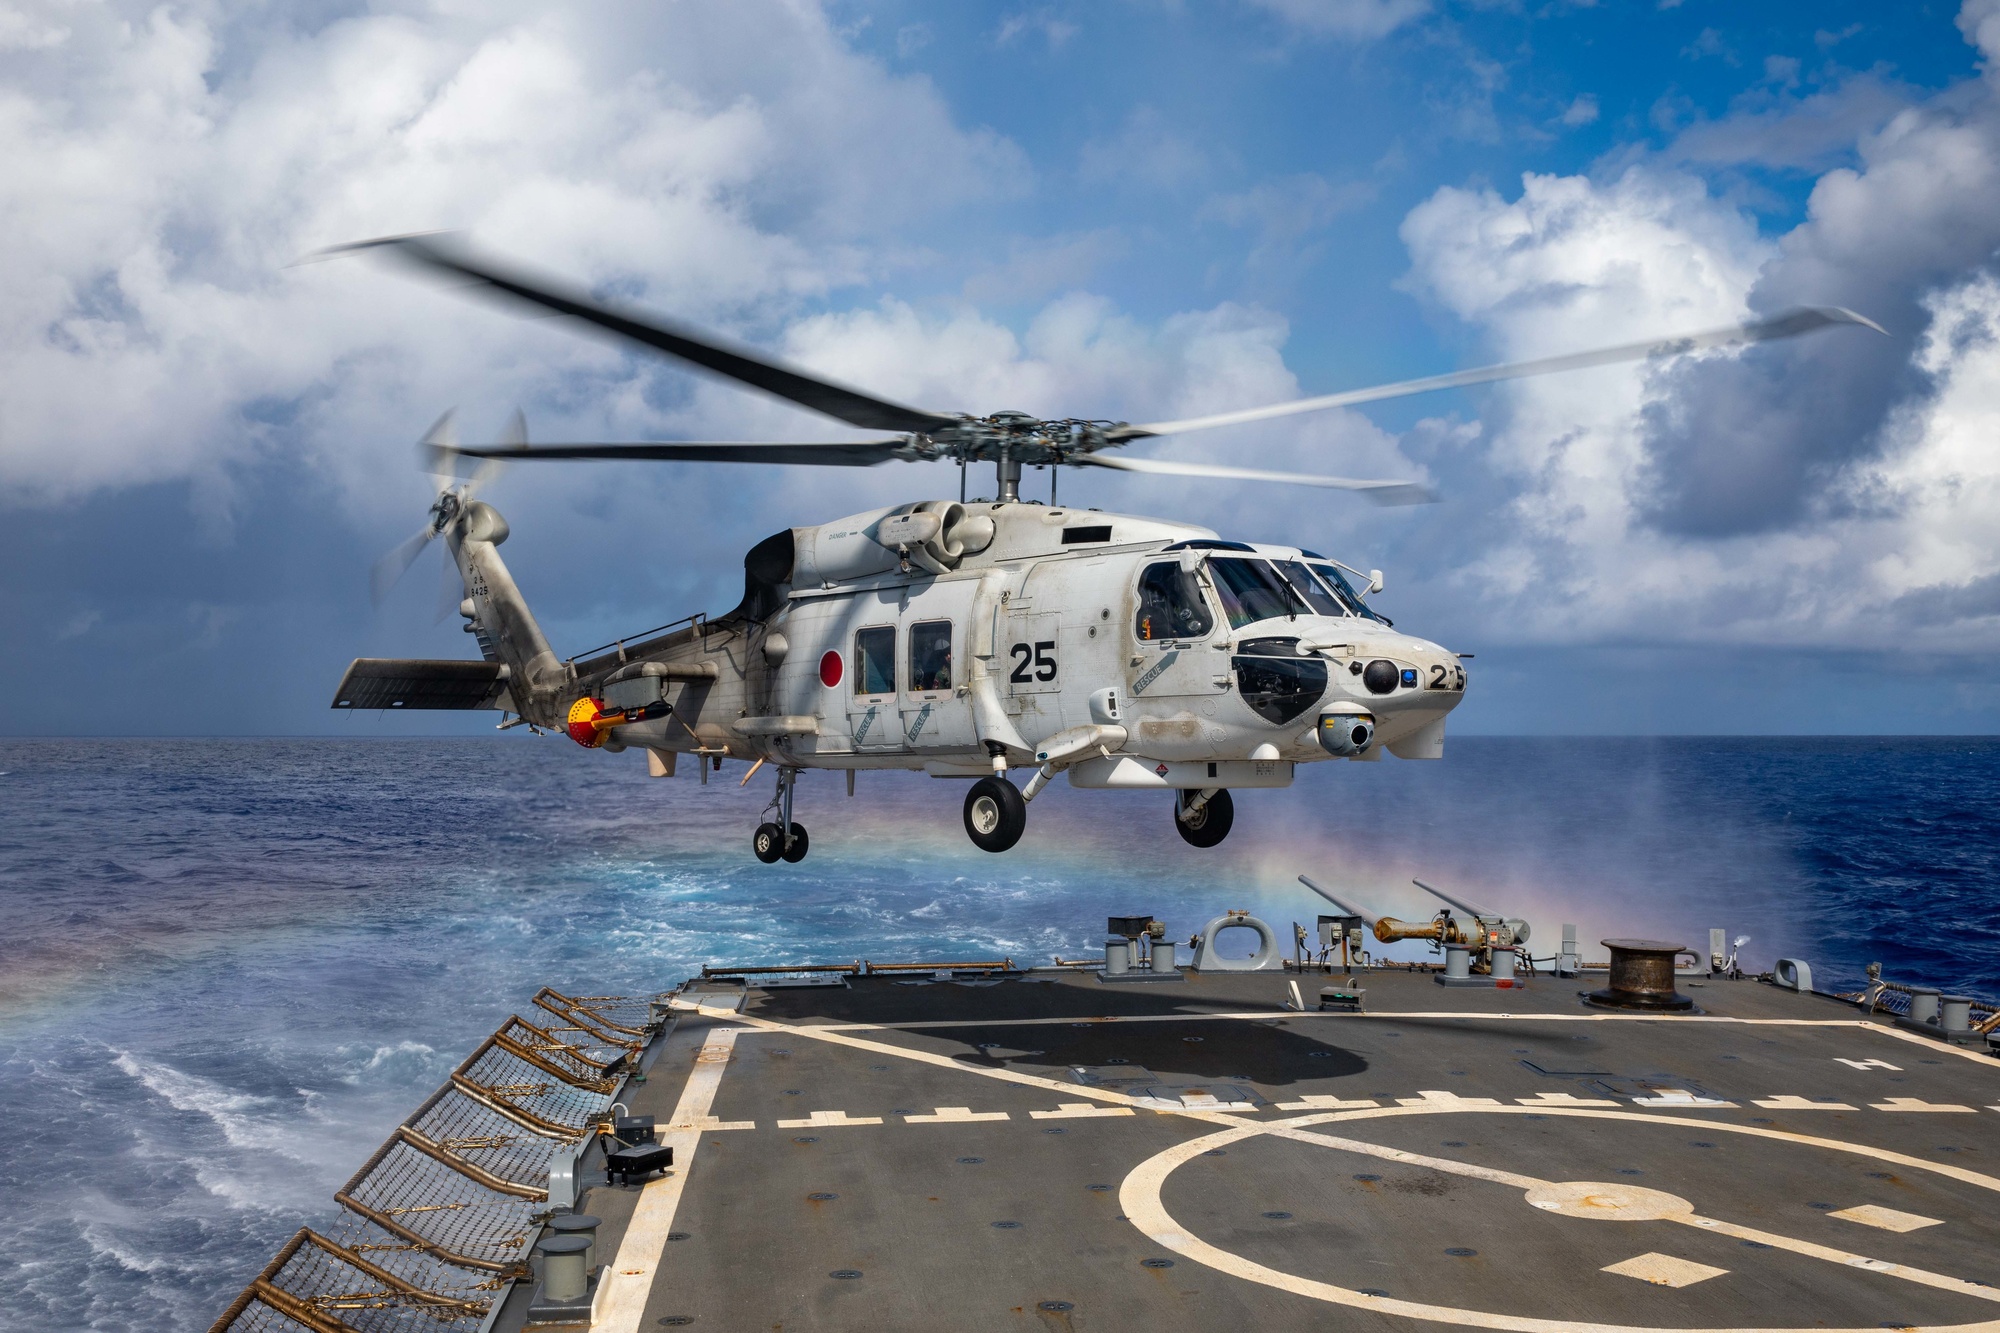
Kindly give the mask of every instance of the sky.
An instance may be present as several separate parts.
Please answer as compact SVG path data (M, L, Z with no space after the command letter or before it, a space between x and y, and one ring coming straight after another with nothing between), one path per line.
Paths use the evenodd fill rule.
M468 438L495 438L518 406L534 439L836 439L847 432L797 409L360 259L313 260L323 247L382 234L453 229L483 248L926 409L1156 421L1727 324L1803 305L1846 305L1882 325L1650 364L1610 367L1143 443L1135 454L1431 483L1440 504L1383 510L1335 491L1086 473L1063 478L1063 501L1201 522L1233 537L1308 545L1388 576L1378 604L1404 628L1476 658L1457 734L1996 732L2000 712L2000 0L1921 4L1448 0L1171 0L929 5L900 0L604 4L25 2L0 12L0 735L482 732L493 717L333 715L331 690L352 656L476 656L453 616L440 625L437 556L427 556L379 609L367 592L373 560L420 525L431 494L412 445L449 408ZM897 464L871 470L598 464L515 466L485 493L513 527L504 555L560 653L736 602L744 550L776 530L957 489L954 470Z

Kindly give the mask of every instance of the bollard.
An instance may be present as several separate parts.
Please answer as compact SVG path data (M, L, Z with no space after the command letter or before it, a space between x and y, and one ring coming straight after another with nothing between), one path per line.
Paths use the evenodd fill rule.
M1153 942L1149 969L1155 973L1172 973L1176 971L1176 944L1168 939Z
M1108 976L1124 975L1130 971L1132 959L1131 942L1123 938L1106 940L1104 948L1105 960L1104 973Z
M1681 953L1692 952L1677 944L1644 939L1607 939L1600 942L1610 951L1609 986L1586 995L1586 1002L1598 1006L1668 1012L1684 1011L1693 1008L1693 999L1679 995L1675 988L1675 959Z
M1970 996L1944 995L1939 997L1940 1009L1939 1027L1947 1032L1960 1033L1968 1031L1971 1026L1970 1012L1972 1001Z
M1458 945L1446 945L1446 965L1444 975L1447 979L1458 980L1468 979L1471 951L1470 946Z
M1909 1011L1907 1017L1912 1022L1928 1024L1934 1024L1938 1022L1940 1006L1939 992L1936 988L1912 987L1910 991Z
M557 1235L543 1239L537 1248L543 1259L542 1298L550 1302L572 1302L582 1300L589 1290L585 1261L591 1242L581 1235Z
M1495 949L1492 954L1490 974L1495 981L1511 981L1515 978L1516 955L1512 950Z
M594 1242L596 1232L602 1220L592 1215L572 1214L561 1214L550 1218L547 1224L547 1230L554 1235L580 1235L585 1239L584 1264L586 1274L596 1267Z

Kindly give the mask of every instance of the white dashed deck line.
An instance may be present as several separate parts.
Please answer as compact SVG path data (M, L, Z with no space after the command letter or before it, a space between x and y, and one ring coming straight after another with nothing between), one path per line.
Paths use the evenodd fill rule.
M1934 1103L1912 1097L1893 1097L1882 1102L1870 1103L1872 1109L1889 1112L1969 1113L1976 1114L1975 1108L1961 1104L1947 1103Z
M1532 1097L1515 1099L1517 1105L1531 1107L1614 1107L1619 1104L1614 1100L1582 1098L1569 1093L1542 1093Z
M1501 1104L1498 1099L1461 1096L1450 1091L1438 1090L1420 1090L1415 1097L1396 1099L1398 1105L1408 1107L1420 1106L1427 1107L1496 1107Z
M825 1127L880 1125L884 1123L881 1117L852 1117L842 1110L815 1110L805 1119L781 1119L776 1122L778 1127L787 1129Z
M1767 1098L1753 1100L1752 1105L1764 1109L1787 1110L1852 1111L1857 1108L1850 1104L1834 1101L1815 1101L1809 1098L1793 1095L1774 1095Z
M1867 1204L1828 1213L1829 1216L1892 1232L1903 1233L1943 1224L1942 1220L1925 1217L1873 1204Z
M1334 1095L1304 1095L1296 1100L1277 1103L1275 1108L1285 1111L1322 1110L1343 1110L1379 1107L1379 1102L1369 1099L1343 1099Z
M674 1166L659 1178L642 1187L633 1214L601 1284L602 1296L592 1327L602 1333L637 1333L702 1133L694 1126L707 1118L741 1028L723 1027L710 1031L697 1054L667 1130L659 1135L659 1143L672 1149ZM735 1020L738 1016L730 1011L701 1009L702 1016Z
M1637 1279L1655 1285L1673 1288L1681 1288L1727 1274L1729 1270L1658 1253L1649 1252L1615 1264L1605 1266L1601 1271Z
M1662 1089L1657 1097L1631 1098L1632 1104L1643 1107L1699 1108L1734 1108L1738 1103L1716 1098L1701 1097L1689 1091L1673 1089Z
M994 1112L974 1112L966 1107L937 1107L932 1114L913 1114L902 1117L906 1123L965 1123L987 1121L1004 1121L1010 1119L1010 1114L1004 1111Z
M1060 1103L1055 1110L1034 1110L1029 1112L1030 1118L1038 1120L1078 1118L1131 1116L1136 1113L1129 1107L1116 1107L1100 1106L1089 1103Z
M703 1115L690 1122L682 1123L677 1122L666 1127L669 1131L688 1130L697 1133L716 1131L731 1131L752 1130L756 1129L756 1120L725 1121L710 1115Z

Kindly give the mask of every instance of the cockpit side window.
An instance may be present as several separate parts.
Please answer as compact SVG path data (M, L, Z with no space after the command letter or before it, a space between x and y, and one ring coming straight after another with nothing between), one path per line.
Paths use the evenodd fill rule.
M1213 617L1193 573L1182 568L1178 561L1154 563L1145 569L1139 583L1135 636L1143 642L1199 638L1208 635L1213 627Z
M854 692L862 696L895 693L895 628L890 626L859 629L855 635L854 666Z
M1370 609L1345 578L1337 566L1315 563L1310 566L1342 600L1352 607L1355 614L1386 624L1387 620Z
M1286 584L1265 561L1245 559L1215 559L1208 564L1215 576L1215 586L1222 600L1232 628L1240 628L1258 621L1284 616L1292 616L1308 610L1308 604Z
M1276 561L1274 566L1292 588L1319 614L1331 617L1347 616L1351 613L1335 594L1320 583L1302 563L1295 561Z

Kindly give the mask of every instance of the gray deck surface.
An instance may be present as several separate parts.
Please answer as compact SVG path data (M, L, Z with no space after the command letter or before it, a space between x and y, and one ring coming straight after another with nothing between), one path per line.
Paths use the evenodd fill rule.
M743 1004L742 1012L688 1010L656 1045L631 1109L656 1115L680 1162L674 1176L637 1188L593 1188L582 1207L606 1219L599 1253L617 1256L595 1328L774 1330L1121 1330L1478 1327L1552 1332L1591 1326L1695 1329L1995 1326L2000 1308L2000 1062L1864 1020L1853 1007L1748 981L1685 984L1698 1016L1639 1020L1584 1009L1577 982L1543 977L1512 991L1446 989L1419 973L1367 973L1365 1015L1286 1012L1286 975L1190 976L1184 984L1108 986L1091 977L915 985L869 976L844 989L789 991L696 986L684 998ZM1133 1109L1130 1114L1041 1116L1067 1105L1122 1113L1148 1092L1200 1103L1202 1094L1249 1097L1254 1111ZM702 1101L710 1084L709 1129L666 1128ZM881 1123L794 1125L822 1111ZM1376 1102L1374 1108L1299 1106L1314 1097ZM923 1121L946 1107L1001 1119ZM1792 1097L1853 1109L1756 1105ZM1729 1105L1675 1105L1674 1092ZM1310 1005L1323 978L1298 978ZM1535 1193L1568 1181L1598 1188Z

